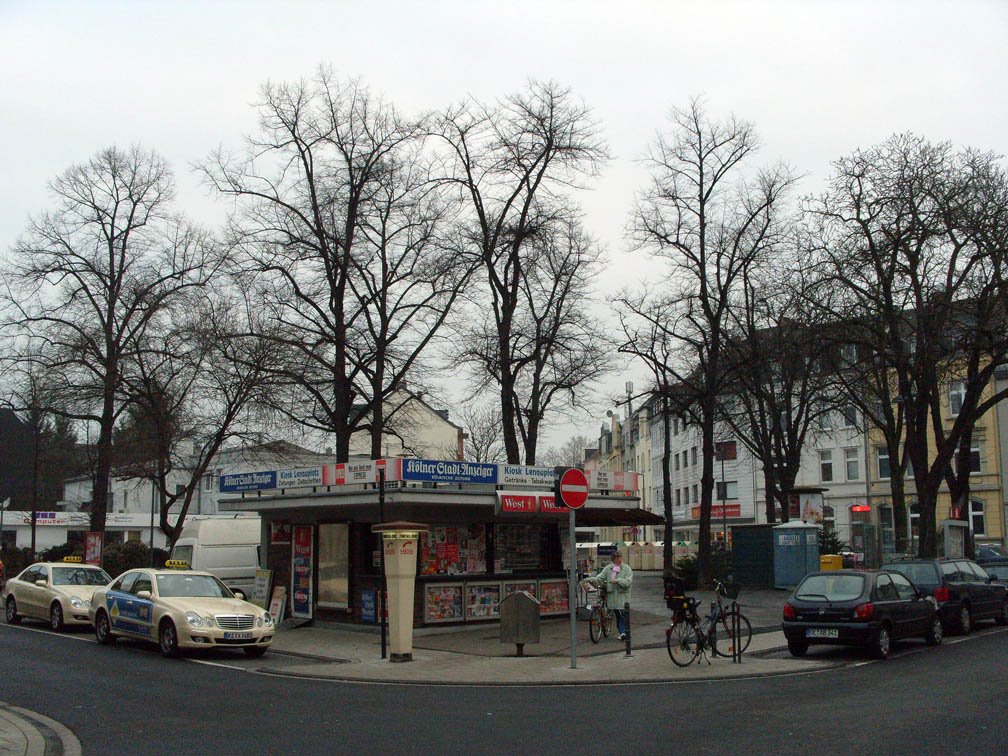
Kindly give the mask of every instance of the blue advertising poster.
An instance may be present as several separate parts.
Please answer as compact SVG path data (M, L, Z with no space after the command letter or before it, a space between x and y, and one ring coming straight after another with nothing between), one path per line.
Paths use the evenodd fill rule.
M248 472L225 474L220 477L220 493L259 490L271 490L277 488L277 476L276 471L261 471L259 472Z
M363 589L361 593L361 622L372 624L376 624L377 620L376 595L376 590Z
M402 479L406 481L437 482L469 484L484 484L495 485L497 480L498 465L458 461L407 459L402 459Z

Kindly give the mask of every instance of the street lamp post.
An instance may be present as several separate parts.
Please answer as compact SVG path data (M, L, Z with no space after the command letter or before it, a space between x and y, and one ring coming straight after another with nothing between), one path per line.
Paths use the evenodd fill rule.
M151 567L155 567L154 544L154 516L155 506L156 486L153 480L151 482L151 501L150 524L150 530L149 537L150 547Z
M726 499L726 487L724 465L724 454L721 455L721 468L722 494L721 498L722 508L723 542L726 551L728 544L727 537Z
M727 533L727 506L726 502L727 494L727 485L726 485L724 464L726 459L734 461L737 457L737 452L734 440L715 442L715 458L721 461L721 483L722 489L721 494L722 512L723 540L725 551L728 546Z

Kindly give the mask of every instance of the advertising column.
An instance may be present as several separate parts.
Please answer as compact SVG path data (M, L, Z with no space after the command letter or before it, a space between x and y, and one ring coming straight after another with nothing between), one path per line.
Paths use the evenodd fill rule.
M382 535L388 596L388 606L390 649L389 661L394 662L412 661L412 646L415 582L420 533L429 529L426 525L407 522L393 522L372 526L372 531Z

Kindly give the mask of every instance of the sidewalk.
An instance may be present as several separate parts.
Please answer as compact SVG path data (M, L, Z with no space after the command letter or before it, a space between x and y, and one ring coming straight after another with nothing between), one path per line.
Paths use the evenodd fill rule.
M632 611L632 652L628 658L623 642L606 638L596 645L589 641L586 621L577 622L576 668L571 669L569 621L565 617L542 620L540 643L525 645L523 657L517 657L515 644L500 644L498 622L443 628L422 628L414 631L413 662L393 663L380 657L380 635L376 628L325 623L293 629L281 628L267 657L287 657L262 668L265 673L357 681L445 684L541 685L616 682L681 681L769 675L833 667L833 662L791 658L785 654L771 653L787 647L780 626L780 610L787 593L763 590L740 597L741 609L753 625L753 639L740 665L727 658L701 658L685 669L676 666L669 658L664 641L669 612ZM710 595L698 592L693 594L705 604ZM655 602L642 601L651 610Z
M62 724L40 714L0 701L0 756L81 756L81 744L74 734Z

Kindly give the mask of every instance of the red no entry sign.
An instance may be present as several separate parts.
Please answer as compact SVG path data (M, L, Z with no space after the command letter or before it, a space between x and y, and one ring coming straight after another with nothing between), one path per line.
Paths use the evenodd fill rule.
M557 490L559 497L563 504L572 509L579 509L584 505L588 497L589 488L587 478L584 472L577 468L568 468L561 473Z

